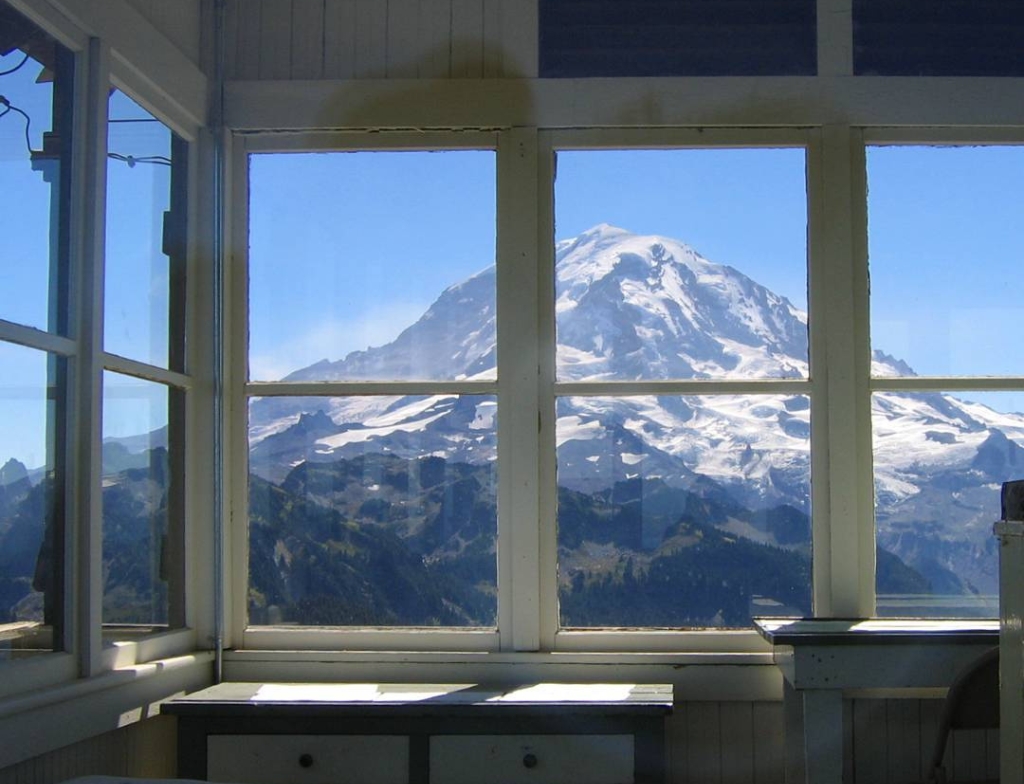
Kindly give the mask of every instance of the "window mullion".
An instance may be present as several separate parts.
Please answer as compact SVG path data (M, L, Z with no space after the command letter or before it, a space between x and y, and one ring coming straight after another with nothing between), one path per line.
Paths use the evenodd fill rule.
M524 128L505 132L499 137L497 189L498 449L499 458L498 533L499 566L498 570L499 624L502 650L537 650L539 646L539 611L538 406L538 282L536 266L538 226L537 193L537 130Z
M76 330L79 343L75 377L75 415L78 425L72 429L77 441L71 446L76 457L71 480L74 496L71 515L74 546L73 593L77 603L73 610L75 622L72 634L82 677L96 675L102 668L102 467L103 281L105 242L106 145L107 99L109 79L109 47L98 39L90 39L83 83L79 82L79 94L83 96L78 121L82 133L76 135L84 141L77 151L79 155L77 200L81 207L77 224L81 238L79 253L82 261L76 303Z
M816 393L812 396L815 578L815 614L821 616L849 617L870 616L874 610L874 541L869 380L868 287L866 264L866 216L863 147L858 133L845 126L823 127L819 154L810 156L811 225L812 251L810 297L812 345L811 367Z

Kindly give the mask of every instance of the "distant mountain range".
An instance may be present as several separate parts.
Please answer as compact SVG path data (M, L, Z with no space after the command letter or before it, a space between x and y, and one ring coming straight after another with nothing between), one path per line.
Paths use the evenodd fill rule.
M559 244L556 251L557 373L560 380L613 380L802 378L808 375L807 314L734 268L711 262L685 244L667 237L636 235L616 227L601 225ZM699 478L714 480L742 505L754 511L786 506L809 514L809 400L799 395L562 398L557 411L559 486L590 493L641 475L684 490ZM874 395L878 543L943 589L994 593L997 589L995 543L991 534L1000 484L1024 471L1024 416L1002 413L940 393L884 393ZM301 461L326 462L379 450L398 455L435 454L476 465L495 459L494 399L438 395L428 397L307 399L262 398L250 408L251 471L275 482ZM427 312L391 343L298 370L285 380L408 379L461 379L494 377L496 349L493 267L445 290ZM876 351L872 364L875 376L913 373L902 361ZM648 546L664 534L657 526L643 533ZM736 532L758 541L760 535L740 528Z
M806 395L560 397L557 408L559 590L563 624L571 626L744 626L752 613L810 613L810 405ZM250 402L250 619L252 623L493 626L496 612L496 399L490 395L438 395L256 398ZM807 314L734 268L713 263L679 241L601 225L556 246L557 376L562 381L801 379L809 376ZM996 543L992 534L1001 483L1024 472L1024 418L938 393L882 393L874 395L878 591L884 594L977 596L997 593ZM311 365L287 376L286 381L487 379L496 377L495 271L493 267L443 291L431 307L391 343ZM148 514L163 514L153 461L141 442L111 441L105 445L105 498L115 493L125 514L148 465ZM27 498L29 483L21 466L9 464L0 470L0 554L13 555L15 505ZM31 576L0 572L0 600L22 593ZM899 360L876 352L874 375L913 373ZM151 584L123 592L145 602ZM20 547L22 570L33 559ZM111 537L131 527L110 525Z

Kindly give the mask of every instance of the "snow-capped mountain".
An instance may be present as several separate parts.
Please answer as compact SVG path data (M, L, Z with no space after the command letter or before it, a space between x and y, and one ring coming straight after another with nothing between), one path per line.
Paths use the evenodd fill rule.
M556 248L557 370L558 380L763 379L808 377L807 314L737 270L711 262L680 241L660 236L643 236L601 224L575 238L560 242ZM591 492L635 476L656 477L683 488L703 479L715 480L750 510L785 504L809 513L809 400L803 395L579 397L559 399L557 433L560 486ZM937 583L960 579L986 593L995 589L991 526L1000 483L1024 469L1024 416L999 414L986 407L935 394L875 394L874 409L879 542ZM376 451L404 455L429 453L476 464L496 459L495 402L494 397L441 395L424 397L262 398L250 406L250 471L276 482L302 461L329 461ZM285 380L446 379L494 378L496 349L494 267L444 291L426 313L391 343L305 368ZM903 363L879 353L874 357L876 376L908 372Z

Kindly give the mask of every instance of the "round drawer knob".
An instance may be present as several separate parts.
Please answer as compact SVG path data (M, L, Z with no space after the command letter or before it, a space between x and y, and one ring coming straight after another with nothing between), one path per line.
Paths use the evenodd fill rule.
M300 767L304 768L308 768L312 767L314 763L314 759L312 755L308 753L303 753L298 760Z
M526 753L523 758L523 764L525 768L532 769L537 767L539 761L536 755L532 753Z

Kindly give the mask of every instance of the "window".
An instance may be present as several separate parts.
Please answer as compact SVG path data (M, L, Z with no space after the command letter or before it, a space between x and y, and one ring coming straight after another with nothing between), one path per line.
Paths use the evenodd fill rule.
M751 616L825 614L870 603L879 615L992 616L998 488L1019 463L1019 349L1008 339L977 346L977 324L1006 335L1020 310L978 283L1006 289L1020 243L1015 234L1017 147L870 145L849 153L853 184L822 178L822 137L807 131L620 131L539 131L536 164L520 164L517 132L497 133L496 154L457 146L460 135L440 135L434 152L391 146L402 135L363 137L364 147L298 151L271 139L249 138L247 427L249 554L247 646L277 645L284 626L337 627L346 647L496 647L503 650L651 649L665 632L748 629ZM845 499L863 480L844 468L874 465L875 505L854 517ZM871 185L861 205L826 219L822 204L859 181ZM867 213L872 293L846 282L868 274L856 240L857 211ZM964 306L961 261L985 248L985 275L973 275L971 305ZM491 250L497 233L496 268L452 268L442 258L475 260ZM863 365L846 310L872 328ZM414 268L431 293L415 304L408 293ZM301 645L339 645L337 636L304 636ZM463 253L455 243L478 233L482 249ZM874 420L839 410L858 398ZM434 627L436 636L401 637L407 627ZM835 224L855 232L836 253ZM731 637L710 635L717 645L743 645Z
M184 391L188 384L185 369L185 184L187 169L187 145L163 123L120 90L114 90L108 100L107 193L104 292L103 455L102 478L103 536L103 621L107 637L119 638L184 625L183 580Z
M559 615L561 627L748 627L752 614L810 615L810 439L808 367L805 152L800 148L558 150L555 189L556 440Z
M5 260L0 275L0 364L2 368L0 422L4 436L0 451L0 630L0 658L17 658L66 648L65 568L67 476L68 359L77 348L68 335L69 211L73 71L75 62L71 52L6 6L0 7L0 23L11 46L0 59L0 171L6 196L0 216L0 235L4 236Z
M379 148L310 153L254 152L249 156L248 407L248 621L251 626L444 627L493 630L497 623L497 562L495 214L495 153L485 149Z
M0 60L0 161L5 199L0 221L6 254L0 277L0 424L5 435L0 450L0 659L34 659L17 665L30 688L90 674L191 645L188 632L156 636L186 626L184 557L186 400L193 382L187 360L185 283L188 143L116 84L135 75L128 69L111 68L110 50L99 40L80 53L72 51L6 5L0 3L0 24L7 53ZM24 688L14 676L0 692L7 694ZM70 26L61 40L79 40Z
M998 616L998 551L991 524L999 518L999 488L1002 482L1019 477L1023 465L1020 441L1024 428L1024 399L1020 379L1024 351L1015 336L1024 309L1012 294L1024 246L1019 185L1024 172L1024 147L1004 145L960 146L878 145L868 147L868 205L871 288L872 390L878 567L878 614L884 615Z

